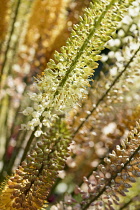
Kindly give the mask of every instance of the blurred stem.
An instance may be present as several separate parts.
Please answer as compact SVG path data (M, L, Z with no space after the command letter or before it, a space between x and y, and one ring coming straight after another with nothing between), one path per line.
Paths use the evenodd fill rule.
M9 66L8 72L10 75L12 68L13 63L15 59L15 58L18 48L18 47L22 33L21 34L25 21L27 20L23 18L20 24L19 33L17 38L13 49L13 53L11 61L11 64ZM29 0L27 6L27 7L23 15L23 17L26 17L27 13L28 14L31 7L32 3L33 0Z
M7 123L8 125L7 121L8 123L9 110L8 112L6 111L10 109L7 108L10 106L10 101L11 103L10 99L10 95L7 95L7 103L6 110L4 123L4 127L7 132L5 138L6 138L5 149L7 149L9 141L8 142L6 137L8 133L9 128L8 130L7 128Z
M19 142L15 148L14 147L14 151L11 158L9 163L7 167L7 173L10 174L12 173L12 168L14 164L15 160L18 156L21 148L22 148L22 145L25 139L26 139L26 136L28 133L27 129L25 132L22 132L24 133L19 136Z
M21 103L20 103L18 107L15 112L15 116L13 118L13 122L11 127L10 130L9 136L7 136L7 146L13 133L15 128L15 123L17 120L19 112L21 108ZM22 96L21 100L22 102L22 100L27 89L27 85L26 85L22 94ZM9 112L10 107L7 112L8 114ZM7 150L7 147L4 149ZM22 119L23 121L25 120L23 119Z
M35 137L34 134L37 129L37 126L35 129L31 134L26 146L23 154L21 160L21 162L25 159L28 151L29 151L30 147L30 146L32 142Z
M122 210L129 206L129 204L133 203L133 202L136 198L138 202L139 200L139 194L137 195L129 200L129 201L122 206L119 210ZM136 209L135 210L140 210L139 209L139 206L137 206L137 209L136 207L135 205L135 207Z
M6 137L6 132L7 132L5 128L6 117L6 113L7 109L6 111L9 101L8 99L9 95L7 95L2 99L1 103L0 112L0 126L1 124L0 128L0 132L1 140L0 142L1 146L1 150L3 154L4 151L5 145L6 143L6 139L5 141Z
M16 53L17 55L17 50L20 38L22 33L21 32L24 25L25 19L23 19L20 24L20 28L19 31L18 36L14 45L14 48L12 50L12 58L10 58L10 60L8 64L8 67L7 74L10 74L11 72L12 67L15 59ZM5 130L9 131L7 130L10 130L6 127L8 127L7 119L8 120L9 113L11 110L11 106L12 108L10 101L11 101L10 99L13 97L9 96L9 105L8 103L6 115L5 120L6 118L5 125ZM30 2L27 5L27 7L23 15L23 16L27 16L26 15L29 11L32 1L28 1ZM9 135L8 131L6 137L7 141L6 139L5 152L6 152L8 144L9 144L9 140L10 140L8 137L8 133ZM20 1L19 4L16 6L19 7ZM12 129L11 133L12 135L12 131L13 131ZM13 120L16 121L16 119ZM14 31L13 32L14 34Z
M20 103L15 113L15 115L13 119L13 123L11 129L10 128L10 133L7 133L6 137L7 135L5 146L5 151L2 159L3 161L3 165L4 165L2 170L1 173L3 173L3 170L4 172L6 165L7 167L7 159L6 157L7 151L11 137L15 128L15 123L17 120L18 114L20 110L21 106L21 103ZM20 139L19 132L18 135L16 139L16 143L17 145ZM23 92L23 97L24 95L24 94L27 88L27 86L26 86ZM9 111L7 113L7 118L8 120ZM5 127L7 128L7 123L5 123ZM24 135L23 139L22 143L23 142L25 137ZM9 129L4 129L7 130ZM11 159L10 160L11 162Z
M9 175L11 175L13 166L16 158L18 157L20 150L22 147L22 145L26 137L27 132L28 133L27 129L25 132L21 133L22 132L18 133L17 139L17 143L16 147L15 147L11 157L8 166L6 163L6 159L3 165L3 167L0 173L0 182L1 182L5 179L4 172L5 172Z
M133 199L134 198L131 199L120 208L119 210L123 210L124 209L131 203L132 203Z
M11 29L9 36L9 38L7 42L6 50L5 51L4 58L1 69L1 78L2 80L2 75L4 72L4 68L6 64L8 56L7 57L8 53L8 52L10 48L10 44L12 36L14 32L14 26L17 19L19 8L21 1L22 0L18 0L17 3L16 8L14 14L14 16Z
M2 48L3 42L4 41L0 42L0 55L2 52Z

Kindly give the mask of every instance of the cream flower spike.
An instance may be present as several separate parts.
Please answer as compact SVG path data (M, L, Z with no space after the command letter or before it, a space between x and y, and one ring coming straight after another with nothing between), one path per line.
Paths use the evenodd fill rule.
M80 18L80 23L74 26L74 30L72 31L71 36L66 42L66 46L62 47L60 53L55 52L54 56L55 60L51 59L47 65L47 69L45 69L44 74L40 79L36 79L36 83L38 91L38 94L30 93L30 98L35 102L34 107L34 111L29 114L31 120L26 125L22 126L28 130L38 130L39 123L34 123L34 121L40 122L43 126L50 128L53 124L58 116L62 114L66 114L69 110L77 104L79 100L86 97L87 93L87 89L89 85L89 77L93 75L94 69L96 69L98 65L96 62L102 57L98 54L104 49L105 45L115 31L118 23L121 20L123 12L126 10L127 3L130 1L118 1L114 0L100 1L97 0L90 4L89 8L85 10L84 16ZM47 112L51 113L51 118L45 114L43 114ZM27 115L27 109L22 112ZM39 133L42 132L37 132L37 137Z

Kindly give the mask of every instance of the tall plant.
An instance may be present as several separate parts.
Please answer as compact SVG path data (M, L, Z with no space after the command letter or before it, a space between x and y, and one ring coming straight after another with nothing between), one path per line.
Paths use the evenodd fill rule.
M111 39L129 6L131 11L139 1L113 0L90 2L89 7L85 9L79 23L73 26L70 36L67 40L65 46L61 47L60 52L54 52L54 59L50 59L45 70L35 78L34 86L31 85L31 77L36 69L43 66L46 59L45 53L54 50L54 45L62 33L67 31L73 20L66 11L66 7L75 8L74 2L60 0L52 2L48 0L42 1L37 0L29 5L23 1L11 2L11 8L15 9L15 14L2 48L1 73L1 85L5 92L3 92L1 110L4 133L1 131L5 149L3 153L3 166L1 172L2 182L7 172L8 176L2 185L0 197L0 209L22 209L32 210L43 209L113 209L115 204L125 209L119 201L121 195L125 195L131 185L140 174L139 169L139 135L140 131L139 118L139 87L135 85L132 93L134 94L133 105L128 102L132 100L132 94L126 90L132 89L131 83L139 83L139 53L140 47L138 37L140 29L136 26L135 31L132 35L132 39L128 39L129 43L124 46L123 37L132 31L132 20L125 35L118 31L117 46L109 53L110 57L95 82L93 80L94 71L98 66L97 61L101 58L100 54L107 45L111 47ZM69 196L63 196L61 202L51 207L46 203L60 183L59 176L61 171L71 177L72 173L71 168L72 164L78 164L74 180L76 180L76 173L80 178L78 185ZM21 26L23 15L30 13L24 23L25 27L22 34L13 24ZM114 136L109 133L105 135L105 130L110 121L116 130ZM17 73L21 81L13 84L15 90L9 94L10 81L17 78ZM125 109L129 110L129 116L118 116L113 113ZM99 143L98 149L106 151L100 157L93 146ZM12 176L11 174L15 163L20 158L21 163ZM85 156L93 164L97 161L95 170L84 160ZM11 107L17 95L18 97L16 111ZM38 10L43 12L38 14L42 21L38 18L34 21L38 4ZM14 123L14 117L21 125L20 132L15 131L20 128ZM20 72L21 67L29 69L28 74ZM112 138L111 146L105 147L108 138ZM112 146L114 138L119 138L118 142L114 140L116 147ZM52 27L53 23L60 26L56 29ZM26 99L25 104L21 105L22 98ZM28 89L29 99L24 95ZM103 54L102 62L108 59ZM128 125L130 115L133 121ZM5 133L9 126L11 132ZM85 3L76 10L81 12L81 8ZM20 10L24 4L24 12ZM17 113L22 109L22 115ZM132 202L126 202L126 207ZM130 6L133 1L134 2L132 9ZM22 90L18 90L19 83ZM6 163L10 155L10 162ZM17 42L13 41L16 35ZM70 181L69 185L76 184ZM82 169L87 168L88 173ZM127 102L129 107L124 107ZM10 72L15 69L16 73ZM127 122L122 121L128 118ZM7 118L11 115L11 120ZM45 24L46 29L42 28ZM67 161L67 167L64 166ZM24 145L24 149L20 148ZM137 115L134 110L137 110Z

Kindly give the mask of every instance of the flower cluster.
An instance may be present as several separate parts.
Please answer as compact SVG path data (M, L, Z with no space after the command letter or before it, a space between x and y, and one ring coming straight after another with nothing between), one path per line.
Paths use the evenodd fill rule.
M35 95L31 94L31 99L35 102L34 107L34 111L30 110L29 115L31 119L27 125L22 125L23 128L31 129L32 130L36 129L35 136L39 137L38 132L41 136L42 131L41 128L43 126L51 127L53 123L56 119L58 115L63 114L70 110L70 108L75 106L79 99L84 98L87 93L87 88L89 85L88 77L92 75L94 70L97 66L96 61L100 59L99 53L103 49L105 44L111 37L110 37L115 30L117 24L120 20L125 9L125 1L117 2L114 0L110 1L103 1L91 3L89 9L86 9L83 17L79 25L75 25L70 38L68 40L65 46L61 48L61 53L56 52L54 55L55 61L51 59L47 65L48 68L44 71L44 76L37 79L37 88L39 91L39 93ZM27 114L29 109L22 112ZM50 114L51 112L51 119L49 118Z

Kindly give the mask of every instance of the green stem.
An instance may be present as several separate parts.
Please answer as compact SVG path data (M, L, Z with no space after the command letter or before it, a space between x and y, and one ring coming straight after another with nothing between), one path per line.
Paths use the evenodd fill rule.
M35 137L34 134L37 129L37 126L33 132L32 132L30 137L28 141L23 154L21 160L21 162L25 159L28 151L29 151L30 147L30 146L32 142Z
M15 59L15 58L18 48L18 47L22 33L21 34L23 27L24 29L24 26L26 19L23 18L20 24L20 26L18 36L14 45L12 58L11 61L10 65L9 66L8 72L10 75L12 68L13 63ZM30 0L30 2L29 0L25 11L23 15L23 17L27 17L25 16L29 13L30 7L31 9L32 0Z
M1 176L4 176L2 175L4 171L7 171L8 175L9 174L11 173L11 169L12 167L11 163L14 163L16 156L16 154L17 156L19 152L18 150L21 146L25 138L25 136L27 132L24 132L23 136L21 139L22 134L20 135L19 131L16 138L16 145L17 145L14 149L14 151L10 159L10 162L8 161L9 162L7 167L7 160L6 155L9 143L13 132L15 128L15 123L17 120L18 114L20 110L21 106L21 104L20 104L16 111L14 118L14 121L10 130L10 132L9 137L7 133L7 135L5 147L5 151L2 159L3 161L3 167L0 173ZM23 94L23 96L26 90L27 86L26 86L24 90ZM9 171L10 170L9 172L8 170L9 166L10 167Z
M10 138L15 128L15 122L17 122L18 115L20 111L21 107L21 103L20 103L16 111L15 112L15 113L12 124L10 131L9 139L10 141ZM27 89L27 85L26 85L22 94L22 96L21 100L22 100ZM24 119L23 120L24 122Z
M129 204L131 204L136 198L138 201L139 195L140 194L137 195L129 200L129 201L122 206L119 210L122 210L129 206ZM135 206L136 209L134 210L139 210L139 207L137 205L137 209Z
M133 198L131 199L120 208L119 210L123 210L124 209L128 206L129 206L130 202L131 204L133 200Z
M22 145L25 139L27 134L28 134L28 133L27 129L23 134L20 135L18 139L20 139L18 141L18 145L16 145L16 146L13 153L9 163L7 167L7 173L10 174L12 173L12 168L14 164L15 160L17 157L19 153L21 148L22 148Z
M7 95L7 104L6 108L5 119L4 125L6 132L7 130L6 137L7 137L8 133L9 135L8 122L8 116L11 116L9 114L10 108L10 104L11 102L10 97L11 99L10 95ZM6 151L9 143L9 139L6 138L5 148L5 153Z
M11 174L13 165L15 161L15 160L19 153L22 146L23 142L25 139L25 137L28 131L27 130L23 133L18 133L17 140L16 138L17 143L16 147L15 147L11 157L8 164L7 165L6 155L6 151L5 154L3 163L3 167L0 173L0 182L1 182L5 179L4 172L5 172L9 175Z
M17 51L18 46L20 38L22 33L21 32L24 25L25 19L23 19L20 24L20 26L18 36L14 45L12 58L10 59L9 66L7 71L7 75L9 73L10 75L12 68L15 58ZM6 119L8 119L9 113L11 109L10 110L11 105L10 101L11 102L10 98L11 100L11 96L9 96L9 102L10 100L8 107L7 105ZM24 16L28 13L31 6L32 1L29 1L28 5L27 3L27 7L23 15ZM9 142L8 133L7 131L7 135L6 147L5 151L6 150ZM8 125L6 120L5 125L5 129L7 130L7 127ZM26 85L24 92L25 92L27 86ZM19 105L19 109L17 111L19 111L20 107ZM11 129L11 135L12 133L13 129L12 131ZM17 116L17 112L16 111L16 116ZM16 121L16 119L13 120ZM20 2L19 3L20 5Z

